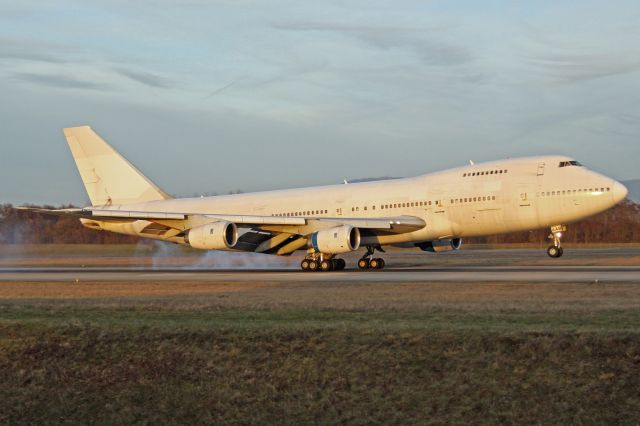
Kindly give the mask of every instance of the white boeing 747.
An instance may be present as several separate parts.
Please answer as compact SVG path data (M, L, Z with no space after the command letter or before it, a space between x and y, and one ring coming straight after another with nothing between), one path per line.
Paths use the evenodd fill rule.
M624 199L628 192L624 185L610 178L589 170L573 159L562 156L544 156L512 159L476 164L410 178L223 196L175 199L160 189L87 126L64 129L64 133L91 202L91 208L52 210L29 208L24 209L50 214L78 216L83 225L89 228L177 243L198 249L252 252L286 256L298 251L306 252L300 268L311 271L344 270L345 262L338 255L366 248L366 252L357 264L360 269L382 269L385 261L374 254L387 245L437 252L459 249L464 238L550 227L552 244L546 252L553 258L562 257L561 237L567 225L609 209Z

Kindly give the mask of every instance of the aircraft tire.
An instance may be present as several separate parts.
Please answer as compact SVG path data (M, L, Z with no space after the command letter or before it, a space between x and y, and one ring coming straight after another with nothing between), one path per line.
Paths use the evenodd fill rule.
M369 260L365 258L366 259L360 259L358 262L358 268L362 270L369 269L370 265L370 261Z
M562 254L562 249L553 245L548 247L547 252L548 256L552 258L557 258L561 256Z
M334 266L332 260L323 260L320 264L320 270L324 272L328 272L334 269L333 266Z

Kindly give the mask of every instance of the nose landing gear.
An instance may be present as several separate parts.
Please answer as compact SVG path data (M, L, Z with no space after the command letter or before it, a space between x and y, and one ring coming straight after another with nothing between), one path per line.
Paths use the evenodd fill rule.
M563 253L563 249L561 246L561 240L563 233L567 230L566 226L562 225L559 225L551 227L551 233L548 238L553 241L553 245L549 246L547 250L548 256L552 258L558 258L562 257Z

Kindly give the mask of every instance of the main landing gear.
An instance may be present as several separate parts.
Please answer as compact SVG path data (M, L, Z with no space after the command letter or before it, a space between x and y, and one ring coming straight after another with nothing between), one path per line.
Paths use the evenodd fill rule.
M342 270L346 268L346 263L344 259L333 258L329 255L325 255L321 253L309 253L301 262L301 269L304 271L320 271L325 272Z
M385 267L385 263L384 259L380 258L373 258L376 249L381 252L385 251L379 246L367 246L367 251L363 257L358 261L358 265L359 269L363 270L368 269L382 269Z
M558 258L562 257L563 253L563 249L561 246L561 238L563 234L567 230L566 226L562 225L559 225L551 227L551 233L548 238L553 241L553 245L548 247L547 252L548 256L552 258Z

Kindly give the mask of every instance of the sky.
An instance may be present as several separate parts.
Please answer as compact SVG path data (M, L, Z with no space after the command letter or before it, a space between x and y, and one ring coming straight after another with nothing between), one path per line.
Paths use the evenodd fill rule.
M440 1L418 0L376 1L167 0L139 1L82 1L0 0L0 203L87 204L87 197L61 131L65 127L89 125L161 188L180 197L241 190L245 192L336 183L349 179L378 176L412 176L480 161L540 154L572 155L589 167L621 180L640 177L640 3L636 1Z

